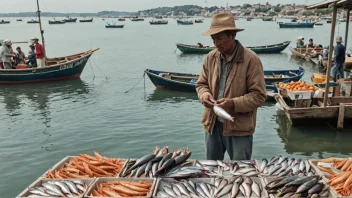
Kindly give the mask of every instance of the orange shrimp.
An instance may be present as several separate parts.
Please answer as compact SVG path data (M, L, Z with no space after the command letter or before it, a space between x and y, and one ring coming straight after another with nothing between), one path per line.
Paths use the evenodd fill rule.
M124 186L132 190L139 192L145 192L147 193L151 190L144 188L138 187L131 184L123 183L125 182L120 182L120 185Z
M88 166L88 164L84 163L83 166L85 170L85 174L86 173L91 177L93 177L93 172Z
M121 195L113 190L103 189L104 190L102 191L110 197L121 197Z
M352 173L346 180L343 187L345 189L347 189L348 186L352 184Z
M347 171L347 170L351 164L352 162L352 160L350 160L346 161L346 162L342 168L340 169L343 171Z
M92 196L100 197L103 196L99 193L98 192L98 191L94 190L96 189L93 189L91 195Z
M330 158L319 160L321 162L330 163L335 161L337 159L333 157L332 157Z
M345 159L339 163L337 163L336 167L337 169L341 169L348 160L347 158Z
M338 177L339 178L333 179L335 180L331 182L332 187L333 185L341 183L345 181L351 174L351 172L347 172L343 174Z
M94 172L101 174L108 175L106 176L110 175L110 174L103 170L95 166L91 165L88 164L88 167Z
M81 157L82 155L82 157L87 159L90 160L96 160L98 159L94 157L87 154L80 154Z
M126 194L132 196L144 196L148 194L144 192L138 192L130 189L123 186L112 186L111 188L118 192Z
M94 152L94 156L95 154L96 158L100 159L104 158L99 152L95 151Z
M324 172L326 172L332 175L336 174L331 170L331 169L319 166L317 166L318 169Z

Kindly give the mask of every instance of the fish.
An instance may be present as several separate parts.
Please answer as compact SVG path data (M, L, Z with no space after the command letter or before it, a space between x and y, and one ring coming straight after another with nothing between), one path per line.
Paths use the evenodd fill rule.
M82 195L87 190L88 186L84 183L82 181L70 180L72 181L65 180L61 181L57 181L53 180L54 181L41 182L43 183L39 186L34 188L31 188L27 191L29 191L28 197L36 197L40 196L47 197L78 197ZM65 183L69 181L69 184Z
M313 187L316 183L317 185L318 180L319 179L315 178L313 179L312 179L306 182L299 186L299 187L296 192L297 193L302 193Z
M245 197L246 194L245 189L243 185L244 184L243 182L240 186L240 191Z
M217 105L215 105L214 104L213 109L216 115L224 119L229 120L233 122L234 122L234 117L233 117L222 108Z
M292 169L286 169L286 170L282 172L277 176L280 177L281 177L289 175L292 173Z
M181 193L187 196L190 196L190 193L189 192L184 185L185 184L179 183L174 184L178 187Z
M287 184L288 183L289 183L297 179L298 178L300 177L297 176L292 176L281 180L273 185L274 186L269 187L269 183L268 186L267 184L265 188L268 189L273 189L280 188Z
M279 161L278 159L277 164L280 164L288 159L288 157L281 157L280 155Z
M69 187L70 191L74 193L75 194L79 194L79 193L77 188L73 182L69 181L65 180L67 181L64 181L67 186Z
M174 158L172 158L168 160L161 166L163 167L161 167L156 171L155 176L157 176L161 174L161 173L169 168L171 168L176 162Z
M231 184L229 184L225 186L217 195L219 197L221 197L229 193L232 189L233 185Z
M285 186L289 186L287 187L295 185L300 185L315 178L319 178L319 176L311 176L309 177L300 177L296 179L295 180L290 182L285 185Z
M158 164L160 163L157 162L155 163L153 163L151 171L152 171L153 178L154 176L155 178L155 174L158 168Z
M305 160L305 172L309 173L311 168L311 167L308 160Z
M136 178L141 176L145 171L146 167L146 166L149 164L145 163L143 165L138 168L135 176Z
M202 189L204 193L205 193L207 197L211 197L211 195L210 191L208 187L205 183L200 183L199 185Z
M144 172L145 174L149 174L149 171L151 171L153 163L154 162L149 161L146 166Z
M262 172L263 172L265 167L267 166L268 162L266 159L263 159L261 163L259 171Z
M196 188L196 185L190 180L188 181L187 181L190 186L194 189Z
M69 187L64 183L63 182L55 181L54 184L60 187L61 191L65 194L67 194L72 195L72 194ZM75 184L77 185L76 182Z
M276 156L272 158L271 161L267 164L267 167L271 166L272 165L275 164L275 163L279 158L278 156ZM281 157L281 156L280 157Z
M157 197L163 197L164 198L165 197L166 198L170 196L170 195L163 191L159 191L157 194Z
M274 165L272 169L269 169L268 174L271 175L276 171L280 169L282 167L279 165L275 165L275 167Z
M302 173L305 169L305 162L303 161L301 161L299 167L299 169Z
M238 195L239 191L239 184L235 182L233 185L231 192L231 197L229 198L234 198Z
M172 157L172 153L169 153L165 155L162 159L162 161L161 159L158 165L158 169L161 168L165 161L166 161Z
M197 194L196 191L197 193L196 188L196 186L194 189L192 185L191 185L186 181L184 182L183 183L183 184L189 192L191 192L195 194Z
M259 197L261 197L261 190L259 184L253 181L251 188L254 193Z
M173 197L177 197L176 193L173 191L173 189L167 186L164 186L163 191L164 189L164 193L165 191L169 196Z
M245 196L247 197L251 197L252 191L251 186L248 184L244 182L242 185L244 186L245 192Z
M228 180L227 179L223 179L220 183L218 187L215 191L214 194L216 195L228 184Z
M324 186L324 184L318 183L316 184L311 188L308 190L308 194L315 194L321 192Z
M130 171L131 171L140 166L146 163L155 158L156 155L154 154L148 154L139 159L137 161L133 166L128 169Z
M181 197L182 195L180 189L175 185L170 186L172 187L172 189L178 197Z
M201 161L203 162L198 161L196 162L202 165L203 166L218 166L218 165L217 161L213 160L208 160L204 161Z
M198 193L199 194L203 197L207 197L207 196L203 190L200 186L201 185L196 185L196 190Z
M39 196L37 195L44 196L51 196L45 192L43 192L37 189L30 189L29 192L33 194Z
M59 187L53 184L47 183L43 183L42 186L44 186L46 188L50 191L54 192L54 193L59 195L64 196L64 195L63 191L62 193ZM47 193L49 192L47 191L46 191ZM78 191L77 192L78 194Z
M192 152L187 148L186 148L182 155L178 156L174 158L175 160L175 164L177 165L181 164L186 161L187 161L187 159L191 156Z

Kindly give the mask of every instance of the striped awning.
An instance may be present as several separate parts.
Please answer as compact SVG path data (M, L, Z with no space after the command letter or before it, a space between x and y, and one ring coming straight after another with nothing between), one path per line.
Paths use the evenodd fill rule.
M306 9L310 10L311 9L320 9L329 8L333 6L333 5L337 5L337 8L352 9L352 0L327 0L325 1L311 5L306 7Z

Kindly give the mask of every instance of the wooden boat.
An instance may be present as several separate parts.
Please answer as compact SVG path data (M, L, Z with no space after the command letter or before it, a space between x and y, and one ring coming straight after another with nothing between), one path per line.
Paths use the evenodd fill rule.
M162 20L158 19L160 20L153 20L149 22L151 26L152 25L167 25L168 23L168 21L166 20Z
M55 20L53 21L49 20L49 24L65 24L65 21L61 21Z
M314 26L322 26L324 24L320 22L318 22L314 24L316 25Z
M0 84L12 84L29 83L49 81L69 79L75 78L79 78L86 64L95 51L100 49L94 49L88 51L72 55L62 57L50 58L46 58L45 66L41 68L35 68L13 69L0 69ZM37 2L38 12L37 12L40 25L39 27L42 40L42 44L45 50L44 33L42 28L41 21L39 5L38 0ZM46 56L45 52L43 56Z
M204 20L202 19L197 19L196 18L195 23L203 23Z
M158 88L172 89L175 90L195 92L195 84L198 79L199 75L194 74L180 73L160 71L148 69L144 71L148 76L154 85ZM304 69L300 68L299 70L280 70L282 71L268 70L264 71L266 86L267 84L267 89L273 89L273 82L292 81L297 81L301 79L304 74Z
M108 24L104 27L109 28L122 28L125 26L123 25L114 25L116 24L110 25L112 24Z
M29 24L36 24L40 22L37 20L32 19L32 20L26 22Z
M282 28L313 28L315 23L303 23L293 22L290 22L286 23L279 23L279 27Z
M251 21L252 19L251 18L247 18L246 21Z
M177 20L177 23L180 25L193 25L193 21L191 20Z
M262 20L265 21L273 21L273 18L271 17L263 17Z
M73 18L67 17L67 18L63 20L63 21L67 23L70 22L76 22L77 20L77 18Z
M18 22L24 21L22 19L18 19L15 21L20 21Z
M344 109L344 115L345 123L351 122L352 118L352 97L330 97L329 100L331 104L329 106L323 107L315 106L317 107L295 108L290 107L286 102L280 95L275 96L276 101L280 104L283 109L283 111L292 125L300 125L304 124L304 125L308 124L325 123L328 121L332 121L336 122L339 116L340 105L344 103L345 104ZM322 102L324 98L313 98L312 103L317 105L317 101Z
M118 21L125 21L127 19L123 18L119 18Z
M89 22L93 22L93 18L89 19L80 19L79 22L85 23Z
M327 20L326 23L332 23L332 20Z
M1 19L0 24L9 24L10 22L11 21L6 21L2 20Z
M248 47L246 48L250 49L256 53L279 53L282 51L287 48L291 41L285 41L285 42L277 44L271 45L262 46ZM196 45L188 45L177 43L176 45L178 49L182 52L186 54L206 54L215 49L217 48L213 47L200 47Z
M311 61L311 58L310 53L315 49L311 48L294 48L290 47L290 49L292 53L293 56L297 56L304 59L308 61Z
M144 21L144 18L132 18L131 21L136 22Z

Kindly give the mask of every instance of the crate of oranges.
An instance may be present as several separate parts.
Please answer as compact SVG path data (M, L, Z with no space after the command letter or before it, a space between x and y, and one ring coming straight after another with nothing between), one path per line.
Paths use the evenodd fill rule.
M279 87L287 91L287 95L291 100L310 99L314 93L315 89L313 85L306 83L302 81L298 81L296 82L292 81L288 83L279 82Z

